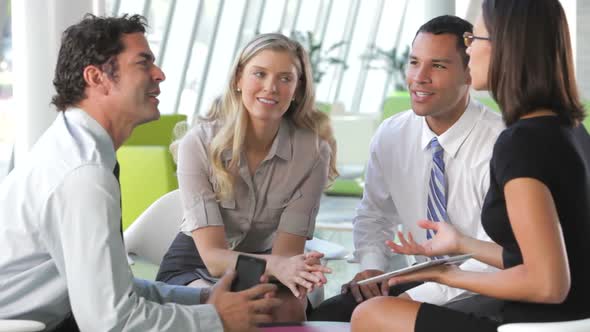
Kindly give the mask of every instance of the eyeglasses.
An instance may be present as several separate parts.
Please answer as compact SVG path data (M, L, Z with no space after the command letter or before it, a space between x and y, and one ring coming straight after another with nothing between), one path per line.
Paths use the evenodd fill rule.
M470 47L474 40L484 40L491 41L491 38L487 37L474 36L471 32L464 32L463 37L465 46L468 47Z

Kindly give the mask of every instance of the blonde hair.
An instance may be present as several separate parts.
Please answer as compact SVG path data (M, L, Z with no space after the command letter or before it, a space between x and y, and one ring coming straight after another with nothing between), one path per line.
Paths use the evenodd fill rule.
M230 75L229 81L222 96L215 100L206 116L195 121L220 121L222 126L211 142L209 149L209 156L213 179L213 188L219 200L232 198L235 178L231 170L237 170L245 138L248 120L248 114L242 102L241 95L237 88L239 77L246 64L255 56L262 51L267 50L286 52L292 56L299 78L294 98L284 116L288 118L296 127L312 130L320 139L324 140L329 144L331 151L328 178L329 185L338 175L336 168L336 144L331 127L329 117L315 108L315 96L310 61L307 53L299 43L281 34L271 33L258 35L244 47L239 56L234 62ZM222 159L222 153L227 150L231 150L232 154L230 163L225 165ZM171 151L175 156L177 141L171 145ZM186 127L175 134L184 134L187 128Z

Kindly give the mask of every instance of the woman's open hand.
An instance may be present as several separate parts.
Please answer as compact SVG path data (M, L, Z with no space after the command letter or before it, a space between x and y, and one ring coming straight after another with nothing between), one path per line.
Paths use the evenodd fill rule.
M427 220L422 220L417 222L421 228L430 230L435 236L421 244L416 243L410 231L406 239L402 232L398 232L398 236L401 244L397 244L390 240L386 242L393 252L400 254L411 255L436 256L460 253L460 244L463 239L463 235L459 232L450 224L446 222L435 222Z

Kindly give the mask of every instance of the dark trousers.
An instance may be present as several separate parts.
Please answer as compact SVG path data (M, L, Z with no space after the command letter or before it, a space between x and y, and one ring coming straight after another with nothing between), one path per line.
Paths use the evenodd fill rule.
M349 322L351 318L352 313L358 304L350 291L345 294L338 295L324 301L308 315L308 320L313 321L330 321ZM414 282L394 286L389 288L389 296L397 296L412 288L422 284L419 282Z
M313 321L332 321L349 322L353 312L358 304L350 292L338 295L324 301L308 315L308 320ZM444 307L462 312L469 313L495 318L500 317L504 301L480 295L476 295L471 297L444 305ZM422 283L408 283L394 286L389 289L389 296L397 296Z
M56 327L53 331L54 332L79 332L79 329L75 320L72 314L70 312L70 315Z

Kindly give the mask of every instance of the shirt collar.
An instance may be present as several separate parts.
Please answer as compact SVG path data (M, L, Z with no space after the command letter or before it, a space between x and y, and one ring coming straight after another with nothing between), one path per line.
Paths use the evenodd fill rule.
M291 160L292 156L292 145L290 131L290 126L289 121L283 118L281 121L279 129L267 156L265 159L272 159L275 155L284 160L287 161Z
M477 101L470 97L470 100L465 111L457 121L451 127L438 137L438 141L445 152L453 158L455 157L463 143L469 135L475 126L483 111L483 107ZM428 149L430 142L436 135L429 127L424 116L422 122L422 129L421 146L423 150Z
M101 125L85 111L79 108L70 107L63 112L63 116L65 117L66 121L74 124L86 130L94 139L96 143L96 148L100 154L105 166L114 169L116 162L116 154L114 148L113 140L104 127Z
M277 134L275 137L268 153L264 160L268 160L272 159L275 155L280 158L287 161L291 160L292 156L292 150L293 150L290 132L290 126L289 120L282 118ZM231 148L230 148L223 151L221 155L222 161L226 162L232 159L232 152Z

